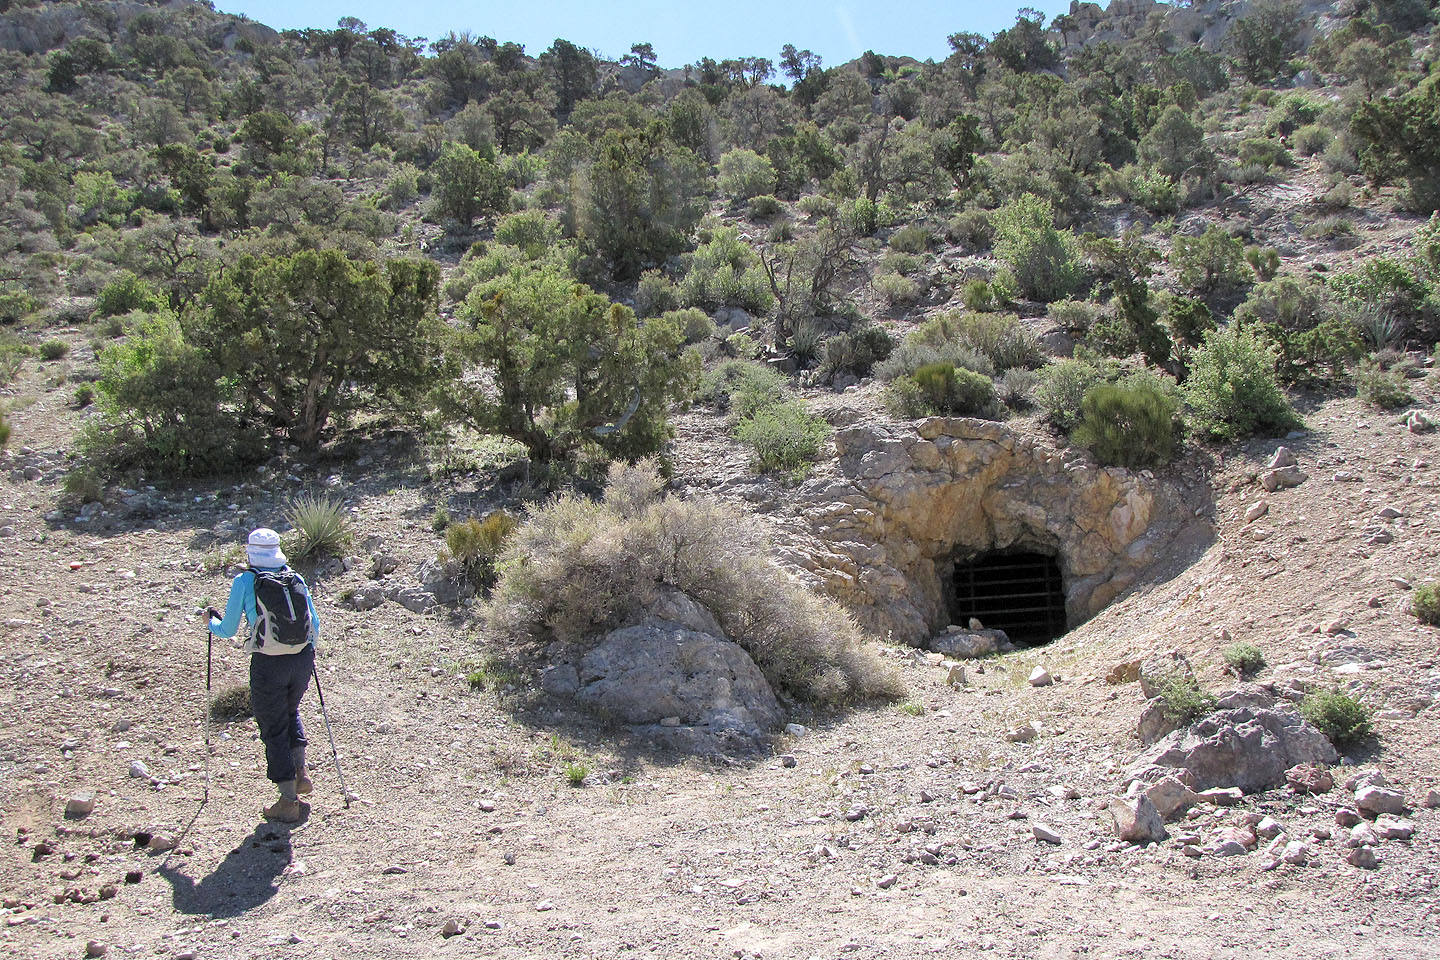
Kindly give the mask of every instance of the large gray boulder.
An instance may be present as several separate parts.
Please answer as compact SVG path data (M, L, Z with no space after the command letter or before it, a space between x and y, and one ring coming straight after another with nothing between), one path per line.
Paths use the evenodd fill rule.
M1295 709L1282 705L1271 710L1248 707L1217 711L1199 722L1169 735L1141 760L1134 777L1151 783L1182 769L1181 779L1195 791L1236 786L1250 794L1284 785L1286 771L1299 763L1334 764L1339 758L1332 744L1318 729L1303 720Z
M564 662L548 667L541 677L542 688L551 696L570 699L589 709L629 725L652 728L646 731L691 749L704 744L758 739L779 727L784 717L772 689L754 662L741 647L721 637L694 630L672 621L651 617L639 624L615 630L576 661Z

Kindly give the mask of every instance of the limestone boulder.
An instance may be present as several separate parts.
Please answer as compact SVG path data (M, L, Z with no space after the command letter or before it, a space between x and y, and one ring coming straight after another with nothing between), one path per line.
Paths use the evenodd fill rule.
M1133 776L1144 781L1155 781L1181 770L1188 771L1187 783L1196 791L1237 786L1247 794L1268 790L1284 784L1286 771L1299 764L1333 764L1340 758L1327 738L1292 708L1285 706L1272 709L1242 708L1218 711L1189 727L1170 734L1142 758Z
M657 736L692 747L761 738L783 724L783 714L771 686L743 648L721 636L701 632L672 621L649 617L644 622L612 631L577 659L554 664L541 673L541 687L550 695L569 699L585 708Z

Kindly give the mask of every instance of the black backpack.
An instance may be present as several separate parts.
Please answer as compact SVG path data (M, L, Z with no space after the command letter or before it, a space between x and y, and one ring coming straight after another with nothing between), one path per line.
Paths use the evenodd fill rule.
M311 642L312 626L309 610L307 586L300 575L288 569L274 570L252 568L257 616L253 631L257 647L273 642L288 646L301 646Z

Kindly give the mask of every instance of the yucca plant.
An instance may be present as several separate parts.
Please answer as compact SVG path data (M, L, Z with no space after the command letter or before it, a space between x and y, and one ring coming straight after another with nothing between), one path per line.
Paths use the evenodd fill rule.
M337 555L353 541L353 534L346 516L343 500L325 495L314 496L302 493L293 500L284 517L294 529L290 542L286 546L290 560L295 561L327 555Z

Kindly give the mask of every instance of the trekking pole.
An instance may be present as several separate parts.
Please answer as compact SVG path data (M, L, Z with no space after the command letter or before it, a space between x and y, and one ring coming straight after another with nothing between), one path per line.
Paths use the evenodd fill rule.
M312 675L315 681L317 696L320 704L325 725L337 774L337 779L341 788L344 807L348 809L350 802L350 793L345 787L332 728L329 720L318 673L318 668L312 664Z
M202 712L202 723L204 730L204 765L205 781L202 807L207 803L211 785L211 766L210 762L211 748L210 742L212 670L213 633L208 627L209 618L207 612L207 652L206 675L206 692L205 701Z

